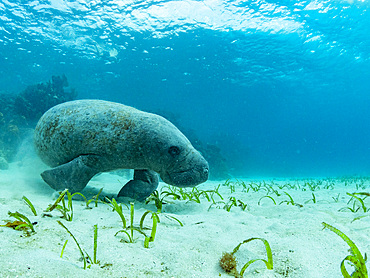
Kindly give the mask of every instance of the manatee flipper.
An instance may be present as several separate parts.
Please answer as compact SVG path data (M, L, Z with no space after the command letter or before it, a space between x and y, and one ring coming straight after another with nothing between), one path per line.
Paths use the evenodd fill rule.
M101 164L103 163L100 156L94 155L83 155L76 158L69 162L56 167L49 170L44 171L41 175L43 179L49 186L58 191L63 190L67 188L71 193L78 192L85 188L85 187L92 177L101 171Z
M134 174L134 179L129 181L120 191L116 197L129 197L139 201L144 201L151 193L157 189L159 183L159 179L157 173L151 170L141 170L135 169Z

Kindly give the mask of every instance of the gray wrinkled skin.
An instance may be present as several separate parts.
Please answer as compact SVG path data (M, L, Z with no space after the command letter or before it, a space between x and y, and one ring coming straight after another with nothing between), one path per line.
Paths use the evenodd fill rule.
M131 107L117 103L99 100L78 100L60 104L47 111L41 118L36 127L34 137L36 151L44 163L54 168L44 171L41 175L45 182L57 191L67 188L72 192L81 191L93 176L99 173L119 169L135 169L134 179L128 182L121 190L118 196L126 196L142 201L158 187L158 173L163 181L168 184L180 187L191 187L204 182L208 179L209 166L207 162L199 152L194 148L186 137L171 123L159 115L143 112Z

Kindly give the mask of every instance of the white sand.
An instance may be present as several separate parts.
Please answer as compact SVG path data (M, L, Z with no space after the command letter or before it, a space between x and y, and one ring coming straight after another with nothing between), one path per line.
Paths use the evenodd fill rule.
M117 213L112 211L109 205L101 203L91 209L85 209L84 201L74 200L74 220L70 222L60 218L60 212L52 211L52 217L41 217L42 213L55 199L57 195L40 179L39 174L45 166L38 160L27 155L21 162L11 164L9 170L0 171L0 224L5 224L5 220L14 220L7 215L8 211L23 213L36 223L36 233L28 237L24 236L22 231L17 231L7 227L0 227L0 277L221 277L230 277L220 267L218 262L223 252L231 252L236 245L246 239L253 237L263 237L270 243L273 254L274 264L273 270L267 270L263 262L252 263L243 277L318 277L342 277L340 270L340 263L348 254L348 245L336 234L321 226L324 221L340 229L356 243L362 254L370 251L370 216L350 223L356 217L362 215L361 209L356 213L338 210L346 206L350 198L345 192L356 192L355 183L345 186L339 180L335 180L334 189L323 189L326 182L313 192L306 187L306 191L299 189L278 189L277 184L296 183L288 180L274 181L273 187L283 194L279 197L271 193L278 205L273 204L272 200L264 198L258 206L259 199L266 194L265 190L244 192L242 187L238 186L232 194L227 186L220 186L220 192L226 201L232 196L248 204L247 208L244 212L240 207L232 207L230 212L215 206L208 210L211 204L204 197L200 204L194 202L176 201L164 205L155 240L148 249L143 247L144 236L135 232L136 243L120 242L125 238L123 234L114 235L122 227ZM110 174L102 174L89 183L83 194L90 199L100 188L104 187L103 195L113 197L127 180L119 176ZM93 257L93 225L98 224L98 247L97 258L101 264L94 264L88 269L84 270L79 251L70 235L56 221L61 220L75 236L83 249ZM239 268L250 259L267 258L263 242L253 241L241 247L236 254ZM157 210L153 204L146 205L135 203L135 225L138 226L141 215L147 210ZM38 212L38 217L33 215L22 199L23 194L30 199ZM197 188L201 190L214 189L220 182L207 182ZM282 192L287 191L301 207L279 202L290 199ZM177 222L168 219L164 215L173 215L183 222L184 226L180 227ZM369 181L365 179L364 188L358 192L369 192ZM65 239L69 240L62 259L60 255ZM312 199L312 193L316 195L317 202L305 202ZM129 211L125 209L126 220L129 220ZM370 208L370 197L364 203ZM339 195L339 199L336 203L333 198ZM305 180L298 182L302 187ZM251 180L243 180L248 184ZM148 220L147 227L151 226Z

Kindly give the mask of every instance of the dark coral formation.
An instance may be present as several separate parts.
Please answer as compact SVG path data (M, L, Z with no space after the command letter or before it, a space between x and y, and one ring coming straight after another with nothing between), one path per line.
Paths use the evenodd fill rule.
M11 94L0 94L0 156L3 166L6 161L11 161L16 153L18 147L20 143L24 138L26 128L34 128L39 118L46 111L50 108L60 103L75 99L77 95L75 90L68 88L68 82L66 77L64 75L60 76L52 76L51 81L28 86L26 89L17 95ZM2 167L5 169L6 165Z
M24 125L25 122L23 118L18 115L14 115L14 96L6 94L2 94L4 95L0 95L0 157L3 165L2 169L6 169L6 163L14 156L16 149L19 144L21 140L20 132L19 127Z
M24 91L17 95L14 101L14 107L15 113L22 116L29 121L37 121L42 115L45 112L50 108L56 105L76 98L76 93L73 89L68 91L63 88L68 87L68 83L67 79L65 75L61 76L52 76L52 80L48 82L44 83L40 83L35 85L28 86Z
M153 112L163 116L170 121L183 132L193 145L195 149L199 150L209 164L210 172L210 179L217 180L222 180L231 178L230 172L230 168L225 157L224 157L220 148L216 145L212 143L204 142L200 140L195 131L191 129L183 127L179 121L180 116L176 114L162 110Z
M208 162L210 166L210 178L214 180L222 180L230 178L230 170L228 166L226 158L222 154L221 149L217 145L208 143L204 143L198 139L194 138L188 138L193 144L195 148L201 152L204 157Z

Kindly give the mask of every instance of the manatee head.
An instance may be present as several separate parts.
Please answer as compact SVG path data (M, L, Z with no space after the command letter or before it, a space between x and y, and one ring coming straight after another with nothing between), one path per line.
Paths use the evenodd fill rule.
M150 131L146 136L146 141L147 139L151 146L146 148L152 153L147 154L147 162L151 167L151 169L157 172L165 183L179 187L192 187L204 182L207 181L209 174L209 167L208 163L200 153L200 152L195 149L187 138L171 123L162 117L156 115L156 122L152 124Z
M161 178L165 183L179 187L190 187L207 181L209 174L209 167L207 162L200 153L191 146L191 144L185 147L175 144L168 147L167 151L169 155L169 162L159 173Z

